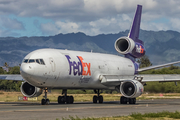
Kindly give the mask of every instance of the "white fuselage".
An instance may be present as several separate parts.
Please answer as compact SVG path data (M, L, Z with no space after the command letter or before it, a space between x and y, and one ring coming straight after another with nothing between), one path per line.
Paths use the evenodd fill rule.
M84 89L106 89L109 87L104 86L99 79L100 75L134 75L135 71L135 68L133 62L129 59L115 55L98 53L85 52L65 50L51 49L42 49L31 52L23 59L27 61L26 62L22 62L21 67L21 74L24 79L29 83L34 86L42 88L46 87L51 88L64 88L79 89L77 88ZM40 61L43 60L44 64Z

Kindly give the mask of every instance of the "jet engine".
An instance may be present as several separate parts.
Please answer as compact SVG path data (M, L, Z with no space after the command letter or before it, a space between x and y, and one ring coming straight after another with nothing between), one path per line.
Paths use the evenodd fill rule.
M42 94L43 90L42 89L31 85L27 82L23 82L21 85L21 92L24 96L31 97L37 97Z
M125 80L127 81L122 82L120 86L120 91L122 95L128 98L135 98L139 96L143 93L144 87L143 86L139 81L135 80Z
M145 54L145 50L143 45L141 43L137 42L136 42L132 39L128 37L120 37L122 38L118 38L115 43L115 48L118 53L119 51L119 53L124 55L129 54L136 58L140 58L141 57Z

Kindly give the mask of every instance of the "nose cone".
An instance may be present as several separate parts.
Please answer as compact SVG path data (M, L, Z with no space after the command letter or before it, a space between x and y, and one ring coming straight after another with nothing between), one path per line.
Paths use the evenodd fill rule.
M21 72L22 77L25 78L29 76L34 74L34 72L33 65L31 64L26 64L22 63L21 66L20 70Z

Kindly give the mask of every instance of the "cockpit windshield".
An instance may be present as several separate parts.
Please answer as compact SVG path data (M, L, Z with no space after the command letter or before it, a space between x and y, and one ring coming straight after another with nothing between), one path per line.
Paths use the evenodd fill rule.
M45 65L45 63L43 59L24 59L24 61L22 62L27 63L37 63L43 65Z

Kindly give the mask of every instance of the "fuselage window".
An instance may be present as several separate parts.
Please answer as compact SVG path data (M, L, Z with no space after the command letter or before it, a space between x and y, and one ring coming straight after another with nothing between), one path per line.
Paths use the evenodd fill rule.
M23 63L24 61L24 63L28 63L28 59L24 59Z
M40 59L40 64L46 65L45 64L43 59Z
M34 63L36 61L33 59L29 59L29 63Z

